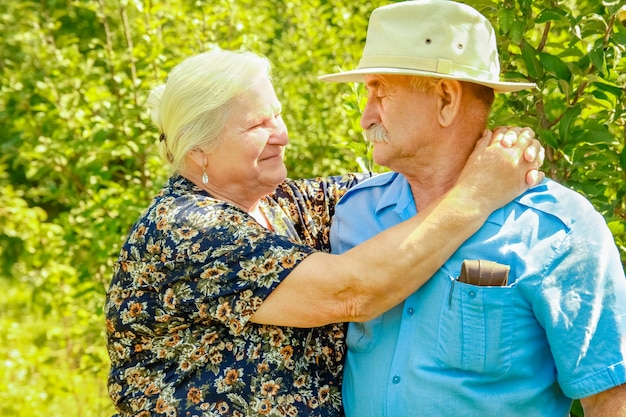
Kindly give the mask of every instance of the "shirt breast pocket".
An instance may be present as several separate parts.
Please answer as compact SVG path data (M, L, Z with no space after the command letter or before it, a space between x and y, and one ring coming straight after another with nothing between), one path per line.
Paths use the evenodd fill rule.
M437 364L441 367L497 376L507 373L511 366L514 330L514 300L516 292L515 286L497 287L479 286L453 281L449 296L441 310L439 325L436 355Z

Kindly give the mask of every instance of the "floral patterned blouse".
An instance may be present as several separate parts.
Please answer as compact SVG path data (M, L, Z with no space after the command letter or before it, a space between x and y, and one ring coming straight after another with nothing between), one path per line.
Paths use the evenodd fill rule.
M340 385L344 354L344 323L309 329L254 324L248 320L264 300L301 261L313 251L329 251L329 227L335 204L347 189L365 177L356 175L312 180L287 180L271 195L261 201L262 210L270 219L276 232L268 231L241 209L213 197L181 176L172 177L133 226L116 264L105 307L107 345L112 365L109 377L109 392L120 416L342 416Z

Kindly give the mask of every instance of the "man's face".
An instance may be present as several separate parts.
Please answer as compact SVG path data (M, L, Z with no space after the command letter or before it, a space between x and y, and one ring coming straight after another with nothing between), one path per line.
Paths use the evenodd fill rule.
M368 100L361 119L361 125L365 131L383 128L386 133L383 141L375 140L375 134L372 141L374 145L373 158L377 164L388 167L399 172L404 172L408 166L414 165L419 157L427 157L427 148L436 144L430 138L436 122L435 114L436 102L434 94L414 90L410 85L410 77L401 75L365 75L365 85L368 91Z

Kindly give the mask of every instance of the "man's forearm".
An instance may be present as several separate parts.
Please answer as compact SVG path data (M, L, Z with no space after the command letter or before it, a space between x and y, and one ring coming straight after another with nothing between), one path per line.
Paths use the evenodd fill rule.
M585 417L626 417L626 383L608 390L592 396L584 398L580 400L583 407Z

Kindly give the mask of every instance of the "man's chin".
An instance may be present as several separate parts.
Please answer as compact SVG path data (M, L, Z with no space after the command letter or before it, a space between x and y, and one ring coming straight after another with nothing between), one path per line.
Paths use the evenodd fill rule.
M372 156L372 158L375 164L381 166L386 166L387 159L385 156L384 148L385 148L383 143L377 143L373 145Z

